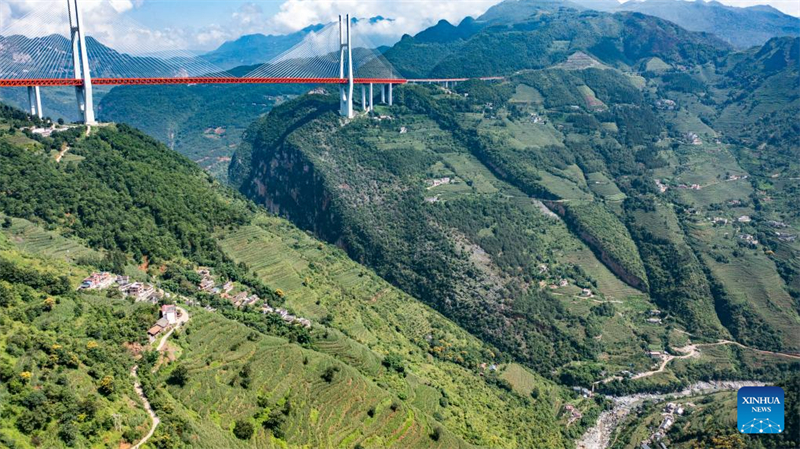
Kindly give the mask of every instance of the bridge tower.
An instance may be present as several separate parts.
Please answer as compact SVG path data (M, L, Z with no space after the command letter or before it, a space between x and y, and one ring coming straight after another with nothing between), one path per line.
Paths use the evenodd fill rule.
M93 107L92 85L85 37L83 25L83 19L82 12L79 6L79 0L67 0L70 24L74 73L75 79L80 79L83 81L82 86L76 86L76 96L79 112L83 117L85 124L91 125L96 123Z
M345 79L345 55L347 59L346 63L347 67L347 85L340 85L340 115L349 118L354 117L353 106L353 96L354 86L350 27L351 21L348 13L346 16L346 29L343 27L341 14L339 17L340 53L340 64L339 79Z

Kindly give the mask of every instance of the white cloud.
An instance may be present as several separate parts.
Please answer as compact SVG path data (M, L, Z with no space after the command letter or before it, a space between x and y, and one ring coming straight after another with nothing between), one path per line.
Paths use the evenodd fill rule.
M479 15L499 0L446 1L388 1L374 0L370 1L342 0L323 1L313 0L287 0L282 4L278 13L269 20L270 28L276 32L286 33L298 30L310 24L332 22L340 14L349 13L353 17L365 19L377 16L394 19L393 21L382 21L372 24L362 23L358 26L368 29L367 34L388 38L397 38L404 34L413 34L443 19L456 24L468 15L475 16Z

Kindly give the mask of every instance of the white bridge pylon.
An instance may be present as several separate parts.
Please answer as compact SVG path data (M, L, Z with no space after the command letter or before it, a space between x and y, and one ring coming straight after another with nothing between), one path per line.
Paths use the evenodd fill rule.
M355 84L361 84L360 106L365 112L373 109L375 88L379 89L380 102L392 104L392 86L406 82L364 33L359 32L365 22L351 18L349 14L339 16L338 37L335 21L308 32L300 42L245 75L235 75L192 52L168 47L185 44L179 39L171 39L166 30L156 32L126 16L117 16L113 24L101 23L92 26L92 16L86 16L81 7L82 0L66 0L66 12L61 8L36 8L0 28L0 87L28 87L29 113L43 118L40 90L44 85L74 88L78 114L83 122L90 125L96 122L93 100L93 87L121 85L222 84L339 84L340 114L348 118L354 117ZM99 41L90 31L96 27L99 35L109 40L110 46ZM113 35L106 30L110 25L115 29Z
M96 123L94 114L92 90L91 78L85 36L82 24L82 14L78 0L67 0L70 25L70 30L74 77L83 81L82 85L75 87L76 96L79 112L82 116L85 124L92 125Z

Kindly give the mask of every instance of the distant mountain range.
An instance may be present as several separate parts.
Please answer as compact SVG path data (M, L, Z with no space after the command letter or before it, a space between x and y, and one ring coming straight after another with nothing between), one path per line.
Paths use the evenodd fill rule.
M245 65L255 65L267 62L300 42L311 32L316 32L323 28L325 24L313 24L293 33L282 35L265 35L260 33L241 36L235 40L225 42L217 49L202 55L203 59L225 69L228 69ZM385 21L393 22L393 19L376 16L366 19L355 19L356 22L366 21L372 24ZM394 42L385 42L381 39L377 39L376 45L386 44L390 45Z
M520 23L538 15L546 15L563 8L617 12L626 11L643 13L670 21L690 31L712 33L737 48L746 48L763 44L773 37L792 36L800 36L800 19L786 14L770 6L762 5L742 8L724 5L715 1L655 0L633 0L620 4L614 0L515 0L502 2L492 7L476 19L468 17L456 26L444 20L414 36L418 42L439 43L452 42L470 37L486 26Z
M297 44L310 32L320 30L325 25L315 24L290 34L282 35L270 35L256 34L244 35L233 41L227 41L215 50L205 54L203 58L216 65L226 69L246 65L253 65L266 62Z
M712 33L740 49L763 44L771 38L783 36L800 36L800 19L786 14L770 6L762 5L742 8L724 5L716 1L647 0L645 1L629 1L619 6L618 10L638 12L662 18L673 22L690 31L700 31Z

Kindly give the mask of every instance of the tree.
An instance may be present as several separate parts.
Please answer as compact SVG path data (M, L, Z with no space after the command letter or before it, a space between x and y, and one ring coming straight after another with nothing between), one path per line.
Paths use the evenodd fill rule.
M14 298L12 290L8 287L1 283L0 284L0 307L6 307L12 304Z
M242 420L236 420L234 427L233 432L236 437L242 440L247 440L251 438L254 432L254 428L252 423L248 421Z
M109 375L105 375L100 381L98 387L98 391L105 396L108 396L114 393L115 389L114 380L113 376Z
M336 372L337 372L341 369L339 367L331 366L327 368L326 368L322 375L321 376L322 379L329 383L331 383L332 382Z
M170 375L168 382L173 385L177 385L182 387L185 386L189 379L189 375L188 370L184 365L180 365L176 367Z
M390 353L383 359L382 364L386 367L399 373L404 373L405 369L402 356L396 353Z
M2 227L6 229L11 228L12 224L13 224L11 218L9 217L5 217L3 221Z
M433 441L437 441L441 438L442 432L442 431L441 427L437 426L436 426L430 435L430 437Z

